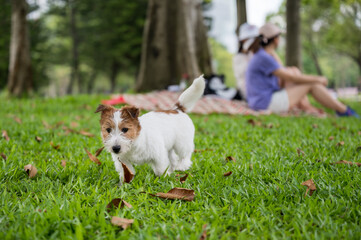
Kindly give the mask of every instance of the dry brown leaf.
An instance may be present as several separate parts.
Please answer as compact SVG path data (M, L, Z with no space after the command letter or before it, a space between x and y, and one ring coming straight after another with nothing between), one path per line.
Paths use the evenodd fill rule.
M90 137L94 137L95 135L84 130L81 130L76 133L83 135L84 136Z
M206 231L207 224L204 224L202 228L203 231L201 236L200 239L201 240L203 240L207 239L207 229Z
M44 119L42 122L43 126L47 129L51 129L51 127Z
M206 148L207 149L196 149L195 148L194 153L208 151L214 151L214 149L210 149Z
M41 142L42 140L42 138L38 136L36 136L35 139L37 142Z
M7 160L7 156L3 153L1 153L0 156L5 160Z
M225 177L226 177L231 175L232 173L232 171L230 171L223 174Z
M184 176L179 179L181 183L184 183L188 177L188 176L187 172Z
M37 174L37 170L33 165L29 164L25 166L24 165L24 170L25 170L29 177L30 178L36 177L34 176Z
M361 135L361 131L358 131L358 135Z
M270 129L274 127L275 126L271 123L269 123L263 126L266 128L269 128Z
M60 147L60 145L55 145L51 140L50 145L56 150L58 150Z
M127 219L114 216L113 216L111 220L112 225L121 227L125 230L126 229L132 225L133 222L134 224L134 219Z
M338 142L336 145L337 147L342 146L344 145L344 141L340 141L342 142Z
M6 130L2 130L2 137L7 141L11 140L10 139Z
M122 165L124 173L124 182L126 183L130 183L134 177L134 173L124 164L122 162Z
M249 169L252 170L253 170L253 164L249 164Z
M332 139L333 141L335 137L334 136L330 136L329 138L330 142Z
M342 161L338 161L334 163L330 163L333 165L334 164L343 164L352 165L356 165L360 167L361 165L361 163L348 161L344 160L340 160Z
M357 151L361 151L361 146L360 146L356 148Z
M318 128L318 124L312 124L313 129L314 128Z
M305 195L306 196L309 191L309 195L312 196L313 192L317 189L316 188L315 184L312 179L310 179L306 181L301 184L302 185L307 186L307 189Z
M104 147L103 147L99 149L98 149L95 154L96 157L98 157L101 153L103 151Z
M235 162L237 160L232 156L227 156L226 159L226 161L231 161Z
M303 157L305 155L304 151L299 148L297 148L297 153L300 158L301 154Z
M166 193L158 193L154 196L166 199L177 199L189 201L193 201L195 194L194 195L194 190L182 188L174 188L172 189Z
M74 128L79 126L79 123L77 122L71 122L70 126L71 124L71 128L72 126Z
M43 209L38 209L38 212L47 212L47 210L46 209L42 210Z
M257 121L253 119L250 119L246 122L252 125L253 126L261 126L262 124L262 122L261 121Z
M101 162L96 158L98 157L96 157L92 154L85 148L83 149L87 152L88 156L90 159L92 161L99 165L101 165Z
M22 124L22 123L21 119L16 116L15 115L14 119L18 124Z
M61 160L61 166L65 168L66 166L66 162L67 164L66 160Z
M114 198L116 199L112 199L110 203L106 206L107 211L110 212L113 208L117 209L115 208L123 208L125 206L129 208L132 208L132 205L123 200L119 198Z

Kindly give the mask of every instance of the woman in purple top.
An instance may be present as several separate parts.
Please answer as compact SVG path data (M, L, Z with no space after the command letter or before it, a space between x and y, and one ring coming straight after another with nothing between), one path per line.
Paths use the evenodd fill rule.
M335 110L338 116L352 116L359 117L352 109L331 96L326 87L328 82L327 78L320 76L300 74L295 74L285 68L283 68L271 54L278 47L280 31L275 25L270 24L266 24L267 29L263 29L268 38L262 36L251 45L250 49L254 54L248 66L246 74L246 83L248 103L251 108L255 110L269 110L276 113L285 112L297 105L303 100L305 96L309 93L321 104L325 107ZM285 88L281 88L279 78L283 81L294 83L292 85L288 84ZM272 32L277 34L272 36Z

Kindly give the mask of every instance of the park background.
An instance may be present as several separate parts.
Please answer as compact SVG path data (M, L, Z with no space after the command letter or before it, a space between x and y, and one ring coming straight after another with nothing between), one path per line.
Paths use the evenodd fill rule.
M80 93L116 93L162 89L171 84L178 84L184 72L193 77L201 73L217 73L226 75L226 85L235 86L235 80L232 67L232 57L237 51L237 26L246 21L260 26L267 21L273 22L285 30L282 43L278 50L281 57L286 65L298 66L304 73L323 75L329 79L329 87L334 88L354 87L352 93L356 88L360 88L361 56L361 4L359 0L337 1L324 1L306 0L285 2L280 0L266 1L209 0L205 1L190 1L170 3L166 1L151 1L143 0L132 1L114 0L103 1L83 0L1 0L0 17L1 21L0 48L0 89L15 96L33 95L51 97ZM11 55L10 48L11 44L20 51L14 54L13 66L9 64ZM146 46L156 46L159 55L157 61L151 58L154 51ZM13 19L13 27L19 29L19 34L11 34L11 19ZM177 56L167 64L167 55ZM162 11L181 13L175 15L162 13ZM151 23L149 29L145 28L146 22ZM164 33L157 31L164 27ZM156 7L160 11L150 11ZM151 32L155 34L151 36L146 32ZM187 52L181 49L192 49ZM167 35L167 40L161 37Z

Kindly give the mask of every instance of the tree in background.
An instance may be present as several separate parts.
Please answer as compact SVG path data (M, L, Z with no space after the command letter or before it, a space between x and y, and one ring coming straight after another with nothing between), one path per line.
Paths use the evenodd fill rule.
M191 79L198 77L201 73L208 74L212 73L211 58L207 38L206 29L203 22L202 9L202 5L201 1L187 0L166 1L160 0L149 0L146 24L144 30L141 61L139 74L137 79L136 88L137 91L143 91L157 89L162 89L171 84L178 84L182 74L186 73Z
M0 89L4 88L6 86L8 78L9 64L9 53L11 26L11 6L10 1L6 0L0 0L0 27L1 31L0 38Z
M300 17L300 0L287 0L286 7L286 20L287 24L286 45L286 66L295 66L301 69L301 47L300 24L301 24Z
M30 45L27 21L26 19L27 13L27 4L25 0L12 0L11 28L10 56L9 65L8 90L11 95L18 97L30 92L33 88L30 51Z
M247 13L246 0L236 0L237 8L237 24L236 33L238 37L239 32L239 28L242 24L247 22Z

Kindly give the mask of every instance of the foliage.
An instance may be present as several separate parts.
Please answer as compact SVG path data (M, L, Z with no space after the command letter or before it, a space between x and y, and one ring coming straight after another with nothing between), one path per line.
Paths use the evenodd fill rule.
M329 164L341 160L360 162L361 152L357 150L361 141L359 120L328 118L264 116L260 117L213 115L205 116L191 115L196 127L195 143L196 149L206 150L193 153L193 165L186 180L182 185L175 173L168 177L156 177L148 165L136 166L137 173L131 183L118 188L118 177L109 154L104 151L98 158L103 163L99 166L89 160L84 147L93 153L102 146L99 131L99 116L93 113L102 97L79 96L44 100L40 99L16 100L0 99L4 106L0 110L0 130L7 130L10 142L0 139L0 153L7 155L7 160L0 158L0 186L2 190L0 196L0 239L120 239L199 239L204 231L209 239L287 238L356 239L360 236L361 202L360 198L361 168L356 166ZM155 198L146 193L166 192L175 187L181 187L195 190L195 199L191 202ZM97 137L90 138L73 133L67 135L61 127L50 129L44 127L42 121L54 126L61 120L65 126L71 126L72 122L79 124L78 130L86 128ZM131 227L123 231L109 223L112 215L135 220ZM134 207L106 211L106 206L113 198L122 198ZM305 196L306 188L300 184L312 178L317 188L312 196ZM30 180L24 170L26 164L33 164L38 170L37 175ZM274 128L265 128L247 123L250 118L266 125L272 123ZM233 156L235 161L225 162L226 156ZM57 150L50 146L49 141L61 147ZM63 158L67 161L65 169L60 165ZM15 116L22 120L22 125L14 121ZM223 174L230 171L234 173L225 178ZM43 139L38 143L34 136L39 136ZM361 112L360 105L355 105L356 109ZM344 145L336 146L342 140ZM298 155L297 148L302 150Z

